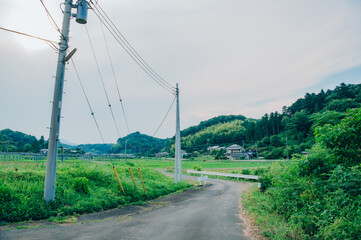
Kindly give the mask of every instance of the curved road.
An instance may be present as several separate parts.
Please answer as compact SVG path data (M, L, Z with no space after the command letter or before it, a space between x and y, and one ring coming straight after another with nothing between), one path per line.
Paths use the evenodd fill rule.
M250 186L250 183L243 183L210 179L210 186L190 190L160 199L155 200L144 206L133 206L107 211L101 213L79 216L76 224L45 225L35 228L7 230L0 231L0 239L76 239L80 240L97 239L127 239L131 240L140 239L174 240L178 239L193 240L231 239L243 240L250 239L244 236L242 222L239 217L240 210L239 205L240 195L243 190Z

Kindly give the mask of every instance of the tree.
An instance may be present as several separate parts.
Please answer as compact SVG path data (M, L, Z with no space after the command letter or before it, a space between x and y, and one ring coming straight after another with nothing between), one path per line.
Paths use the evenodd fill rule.
M277 135L275 135L271 137L270 140L270 145L274 147L280 147L284 145L281 140L281 138Z
M41 136L38 142L39 144L39 148L42 149L48 148L47 147L45 141L44 136Z
M225 149L221 149L217 151L215 155L215 159L219 160L226 159L228 158L225 156L226 151Z
M344 98L346 99L335 99L331 101L326 105L325 109L328 110L332 110L340 112L346 112L347 109L359 107L361 105L353 99L349 98Z
M317 142L331 151L335 155L336 163L345 165L349 166L361 163L361 108L348 110L344 119L342 119L340 123L336 125L327 124L322 127L317 127L315 133Z

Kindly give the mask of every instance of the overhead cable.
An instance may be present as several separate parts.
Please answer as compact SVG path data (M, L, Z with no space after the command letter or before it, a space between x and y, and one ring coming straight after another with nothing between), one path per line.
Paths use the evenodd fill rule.
M107 41L104 30L103 25L104 24L100 21L101 28L104 39L104 40L106 46L107 52L111 67L113 75L113 76L117 90L118 95L122 110L126 125L128 133L129 134L130 132L128 123L124 108L122 99L120 93L118 84L115 72L113 65L113 64L110 53Z
M152 136L154 137L163 124L168 115L174 104L176 97L174 97L174 98L171 105L163 119L159 126L155 132Z
M135 55L141 60L141 62L145 64L160 80L171 88L175 88L174 87L161 77L154 69L150 67L147 63L138 53L119 30L111 20L109 17L99 4L98 1L94 7L101 11L110 22L115 28L125 42L128 47L130 47L130 48Z
M90 102L86 93L83 85L78 72L74 62L72 57L71 60L71 61L77 76L77 78L81 86L82 90L87 102L89 108L92 116L96 125L99 134L101 138L103 143L106 144L104 140L104 138L99 126L99 125L95 117L94 111L93 110L90 104Z
M104 90L108 105L109 108L115 125L116 130L118 134L118 137L120 137L119 129L118 128L114 115L113 110L112 110L108 94L106 89L105 86L104 80L102 76L95 52L93 46L88 30L86 24L85 27L88 37L92 51L94 58L98 71L102 84Z
M91 0L90 2L92 3L94 12L100 20L113 36L115 39L127 53L144 72L159 85L166 90L175 96L175 91L173 87L156 73L133 48L121 33L111 20L102 9L98 4L94 4Z
M0 30L2 30L18 34L29 37L44 41L45 42L49 45L49 44L54 48L58 50L57 44L58 44L57 42L46 39L39 37L28 34L21 32L5 28L1 27L0 26Z
M48 17L50 21L54 26L58 32L62 35L62 33L59 27L50 13L44 3L43 0L40 0L41 3L44 8L44 10L45 10Z

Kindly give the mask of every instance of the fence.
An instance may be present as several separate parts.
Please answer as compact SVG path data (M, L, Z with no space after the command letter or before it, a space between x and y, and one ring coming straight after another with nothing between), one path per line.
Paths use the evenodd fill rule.
M208 175L227 177L230 177L237 178L237 181L240 178L246 179L250 179L259 180L259 176L255 175L249 175L239 174L223 173L215 172L203 171L187 170L187 173L197 174Z
M45 153L30 153L8 152L0 152L0 161L11 161L32 160L46 160L47 158L47 154ZM124 158L124 156L122 156L111 154L58 154L58 159L63 161L68 159L72 159L91 160L106 160ZM126 158L132 158L132 156L127 154Z

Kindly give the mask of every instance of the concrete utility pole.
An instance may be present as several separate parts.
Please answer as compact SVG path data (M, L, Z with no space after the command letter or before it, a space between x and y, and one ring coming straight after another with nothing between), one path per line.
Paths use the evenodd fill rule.
M287 134L286 137L286 146L287 156L287 160L289 160L289 156L288 147L288 143Z
M182 181L182 168L181 157L182 159L181 152L181 148L180 129L180 125L179 106L179 93L178 82L176 85L176 127L175 146L175 183L177 184L179 178L179 181Z
M61 35L61 39L59 45L59 51L56 76L53 99L51 121L48 145L48 153L45 179L44 192L44 198L46 202L54 201L55 197L56 170L57 156L59 140L59 134L62 102L64 79L65 69L65 65L75 51L66 56L68 48L68 38L71 14L73 4L72 0L65 0L65 5L62 28ZM76 21L79 23L85 24L88 4L85 0L79 0L76 6L78 9L76 17L77 17Z
M258 150L258 143L256 140L256 151L257 159L257 163L259 163L259 159Z

